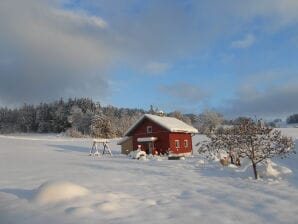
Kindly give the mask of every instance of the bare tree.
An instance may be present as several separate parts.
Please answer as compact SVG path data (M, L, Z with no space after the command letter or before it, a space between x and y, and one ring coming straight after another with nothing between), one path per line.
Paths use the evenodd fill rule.
M244 120L235 127L237 135L239 147L239 156L242 158L248 158L251 162L253 167L255 180L258 178L257 164L270 158L278 156L285 157L290 153L294 151L294 143L291 137L282 136L281 132L265 126L260 124L260 122L255 122L251 120Z
M198 144L195 146L199 146L198 151L200 154L204 154L208 157L216 157L220 152L224 152L228 154L230 161L231 164L236 164L234 165L240 166L240 160L238 150L239 145L236 136L235 129L233 128L222 128L217 130L217 131L207 136L211 139L209 141L207 140L202 142L196 143Z
M199 131L204 134L209 134L215 131L223 122L223 116L220 114L216 112L212 111L205 111L200 117L199 119L198 126Z
M199 144L199 152L213 155L221 150L223 150L227 152L230 158L231 162L237 165L240 165L240 158L248 158L252 164L255 179L258 179L257 164L261 162L276 156L286 157L289 153L294 152L294 142L290 137L282 136L280 131L271 128L264 125L260 122L255 122L249 119L241 119L239 123L228 129L224 129L216 132L210 135L210 141Z
M175 112L172 112L168 114L170 117L174 117L177 118L177 119L182 121L188 124L191 124L191 122L190 118L189 118L181 113L182 112L177 111L173 111Z

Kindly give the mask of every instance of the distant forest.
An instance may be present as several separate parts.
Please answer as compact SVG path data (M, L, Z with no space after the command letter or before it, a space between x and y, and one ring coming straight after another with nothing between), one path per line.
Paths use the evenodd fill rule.
M291 124L298 123L298 114L294 114L290 116L289 116L286 121L287 121L288 124Z
M74 137L81 137L88 136L108 138L117 137L121 137L129 127L145 113L156 114L159 109L152 106L147 110L139 109L118 108L113 106L101 106L99 102L95 102L91 99L87 98L71 99L66 100L60 99L60 100L48 103L41 103L38 105L33 105L25 104L18 108L0 108L0 133L4 134L20 132L25 133L62 133ZM200 133L208 134L223 124L228 125L232 125L238 122L241 117L231 120L225 120L221 114L211 111L206 111L201 114L182 114L179 110L165 114L166 116L175 117L193 126L198 129ZM298 123L298 114L294 114L287 119L287 123ZM281 120L277 119L271 122L267 124L274 127Z
M138 119L145 113L155 113L157 109L153 110L153 106L147 111L140 109L135 109L119 108L112 106L103 106L89 98L80 98L78 99L71 99L65 100L61 99L50 103L41 103L38 105L33 105L25 104L21 107L12 109L8 108L0 108L0 133L13 133L17 132L34 133L59 133L64 132L70 136L75 137L91 136L102 137L113 137L122 136L125 131ZM194 124L196 115L183 115L178 112L173 112L166 115L176 117L190 124Z

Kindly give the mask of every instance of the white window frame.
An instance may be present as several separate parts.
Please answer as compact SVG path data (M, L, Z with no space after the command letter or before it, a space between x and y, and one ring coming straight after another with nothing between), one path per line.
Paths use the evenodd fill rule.
M147 133L152 133L152 126L147 126Z
M184 147L187 148L188 146L188 140L186 138L184 141Z
M180 141L179 140L175 140L175 148L180 148Z

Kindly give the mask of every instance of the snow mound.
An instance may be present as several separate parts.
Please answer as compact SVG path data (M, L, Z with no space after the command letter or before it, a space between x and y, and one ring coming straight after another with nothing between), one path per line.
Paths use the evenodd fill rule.
M258 176L263 179L283 179L287 177L287 175L291 174L292 170L278 163L276 163L271 160L268 160L257 164L257 168ZM243 160L240 167L230 164L226 167L225 166L225 170L227 170L230 175L245 178L253 178L253 168L251 162L248 160Z
M57 203L69 200L87 195L90 192L85 188L80 186L69 182L60 181L57 181L53 182L47 182L41 185L38 189L32 201L42 204Z
M146 152L145 152L141 150L133 150L135 151L131 151L128 155L130 157L134 159L140 159L142 157L146 158Z
M263 165L259 167L259 176L263 178L283 178L284 176L293 173L291 172L293 171L288 168L280 165L270 160L269 159L266 163L262 164Z
M201 159L196 162L199 164L205 164L205 161L202 159Z

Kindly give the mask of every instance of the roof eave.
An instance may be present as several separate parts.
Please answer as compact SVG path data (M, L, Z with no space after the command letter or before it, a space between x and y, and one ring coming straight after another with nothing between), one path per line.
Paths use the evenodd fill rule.
M137 126L145 117L146 114L143 115L143 116L139 118L139 120L135 122L135 124L130 127L124 134L124 136L129 136L129 135Z
M194 134L199 132L196 130L189 131L185 130L178 130L172 129L171 132L183 133L187 133Z

